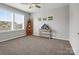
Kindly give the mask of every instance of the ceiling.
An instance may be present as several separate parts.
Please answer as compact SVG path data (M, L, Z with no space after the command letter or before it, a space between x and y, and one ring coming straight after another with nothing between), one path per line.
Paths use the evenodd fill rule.
M69 5L66 3L40 3L41 8L33 8L29 9L29 3L24 4L20 3L4 3L7 5L18 9L22 10L26 12L32 13L39 12L43 10L47 10L60 7L63 6Z

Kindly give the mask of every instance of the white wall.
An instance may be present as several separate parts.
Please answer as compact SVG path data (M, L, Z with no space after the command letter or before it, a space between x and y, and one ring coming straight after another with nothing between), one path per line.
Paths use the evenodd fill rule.
M39 30L44 23L48 24L52 29L53 31L53 37L59 39L64 39L65 40L69 39L69 7L68 6L65 6L57 8L50 10L46 11L44 10L42 11L37 13L33 13L32 15L33 19L33 27L34 25L33 31L33 35L35 35L39 36ZM53 16L53 20L51 21L38 21L38 19L39 17L43 18L44 17L48 17L49 16ZM55 35L55 33L56 33L56 34Z
M75 54L79 54L79 35L76 33L79 33L79 4L70 4L70 42L75 53Z

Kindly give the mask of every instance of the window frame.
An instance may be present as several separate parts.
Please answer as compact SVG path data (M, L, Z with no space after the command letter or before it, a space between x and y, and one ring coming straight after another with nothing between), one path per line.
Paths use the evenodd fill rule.
M6 32L15 31L24 30L24 24L25 18L25 13L24 15L21 11L21 14L19 10L19 12L17 12L10 10L5 9L7 8L2 8L2 6L0 9L3 9L12 13L12 17L11 26L11 30L0 31L1 32ZM22 29L17 29L19 30L14 29L14 23L15 17L15 13L18 14L23 15L24 17L23 24L22 25Z
M22 15L25 17L23 14L15 12L14 11L14 15L13 19L14 17L13 24L14 26L15 18L16 17L15 14ZM24 20L25 18L23 20L22 29L17 29L19 30L24 30ZM16 29L12 28L15 30L16 30Z

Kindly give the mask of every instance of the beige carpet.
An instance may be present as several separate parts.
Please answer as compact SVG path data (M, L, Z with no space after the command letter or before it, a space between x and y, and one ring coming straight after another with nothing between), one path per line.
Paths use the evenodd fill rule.
M71 47L69 42L68 41L53 39L49 40L45 38L43 38L31 36L32 37L24 37L11 40L5 42L1 42L0 45L0 54L3 55L73 55L74 54Z

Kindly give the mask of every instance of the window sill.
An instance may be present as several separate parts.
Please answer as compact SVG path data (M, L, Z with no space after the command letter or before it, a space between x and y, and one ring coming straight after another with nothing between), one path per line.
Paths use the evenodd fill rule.
M12 32L19 31L24 31L24 29L20 29L18 30L12 30L4 31L0 31L0 33Z

